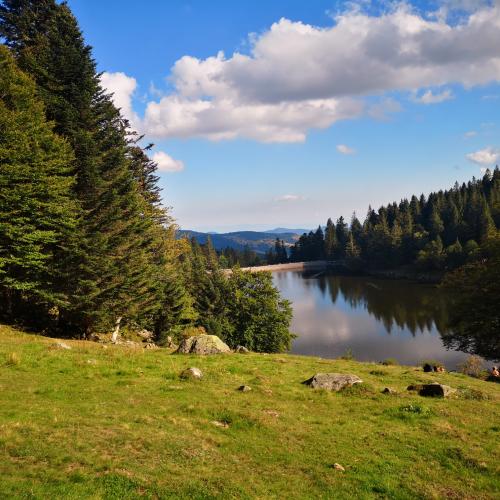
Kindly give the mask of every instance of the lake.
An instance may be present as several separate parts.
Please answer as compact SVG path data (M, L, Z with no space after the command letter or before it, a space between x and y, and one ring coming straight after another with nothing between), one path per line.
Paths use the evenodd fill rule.
M283 296L292 302L294 313L291 329L298 336L293 343L291 353L329 358L336 358L351 350L355 359L362 361L381 361L387 358L396 358L400 364L416 365L427 359L435 359L445 364L448 369L455 369L468 355L457 351L447 350L443 345L440 334L447 330L447 300L445 294L434 286L418 284L405 281L377 279L369 277L329 276L309 277L298 271L273 272L273 279Z

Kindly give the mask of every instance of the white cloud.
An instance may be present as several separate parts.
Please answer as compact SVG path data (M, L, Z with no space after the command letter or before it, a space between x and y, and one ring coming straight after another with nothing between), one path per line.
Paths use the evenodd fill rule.
M416 102L427 105L432 104L440 103L449 100L454 99L454 95L452 93L449 89L446 89L441 92L434 94L431 90L427 90L422 96L415 98Z
M336 146L337 151L345 155L351 155L355 153L356 151L348 146L343 144L340 144Z
M495 149L491 147L486 148L466 155L467 159L479 165L487 166L492 165L499 162L500 158L500 149Z
M472 130L464 133L464 138L471 138L477 136L477 131Z
M136 91L137 85L136 79L128 76L122 72L112 73L104 72L101 76L101 84L108 92L113 94L113 101L116 107L121 109L122 115L128 119L133 128L140 128L140 120L137 114L133 111L132 100L133 95Z
M276 201L283 202L289 202L300 201L304 199L302 196L294 194L286 194L277 198Z
M176 160L164 152L160 151L153 154L152 160L157 163L158 167L158 171L163 172L171 172L169 173L178 172L184 170L184 164L181 160Z
M441 88L455 83L467 87L500 81L500 4L497 0L494 7L480 4L457 23L448 24L443 15L423 16L403 2L377 17L366 14L361 8L354 8L336 16L329 27L319 27L282 18L263 33L249 37L249 54L236 52L227 57L221 52L204 60L185 55L173 65L169 79L174 89L172 93L147 104L140 130L149 135L161 138L182 137L203 137L213 140L243 137L265 142L303 142L309 130L327 128L337 121L366 115L383 117L384 113L365 103L366 96L377 96L383 102L385 93L396 91L416 92L433 87L435 91L426 90L419 101L429 104L452 98L451 90ZM393 112L401 109L393 105Z

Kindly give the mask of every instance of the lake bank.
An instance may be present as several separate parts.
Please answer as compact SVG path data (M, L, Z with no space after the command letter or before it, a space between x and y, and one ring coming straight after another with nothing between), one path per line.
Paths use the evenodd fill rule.
M63 350L52 347L56 340L22 333L7 327L0 327L0 475L0 495L4 498L168 498L433 498L443 497L493 499L498 491L498 433L500 386L454 373L428 374L417 368L287 355L226 355L202 357L171 355L165 350L144 350L79 341L65 341L72 349ZM300 383L317 372L355 373L365 382L360 390L334 394L313 390ZM453 399L424 398L406 390L409 384L436 380L463 391ZM188 366L197 366L205 373L202 381L181 381L178 374ZM245 383L253 390L241 394L236 389ZM396 395L382 395L384 387L394 388ZM344 471L333 469L334 462L343 465Z
M348 268L343 261L336 261L332 262L322 260L318 261L309 261L246 267L240 269L244 271L248 271L253 273L258 272L302 271L307 272L319 271L330 272L336 272L343 275L362 276L371 276L380 278L400 280L405 280L428 284L439 284L443 278L444 273L439 271L434 272L426 271L419 271L413 267L409 266L402 266L391 269L375 269L358 271L354 271ZM231 269L223 269L224 274L231 274Z

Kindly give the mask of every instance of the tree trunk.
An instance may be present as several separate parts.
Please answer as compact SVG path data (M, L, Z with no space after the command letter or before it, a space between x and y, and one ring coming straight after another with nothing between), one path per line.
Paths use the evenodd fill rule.
M115 328L112 335L111 341L114 343L116 343L119 333L121 321L122 321L122 316L118 317L115 323Z

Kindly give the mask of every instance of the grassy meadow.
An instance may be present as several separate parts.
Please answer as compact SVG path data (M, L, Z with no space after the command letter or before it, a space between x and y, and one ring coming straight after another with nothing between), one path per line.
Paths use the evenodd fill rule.
M23 333L0 325L0 498L54 499L217 498L325 498L346 499L381 498L412 499L417 498L494 499L500 490L500 385L453 373L424 373L421 368L283 355L238 354L203 357L172 355L166 350L145 350L80 341L65 341L72 349L66 350L55 347L57 340ZM361 377L365 383L339 393L316 392L300 383L317 372L353 373ZM448 400L423 398L406 390L408 384L438 380L459 390ZM200 367L204 374L203 381L181 380L178 373L190 366ZM385 386L397 390L395 396L380 393ZM243 393L236 389L245 383L253 390ZM337 462L345 471L332 467Z

